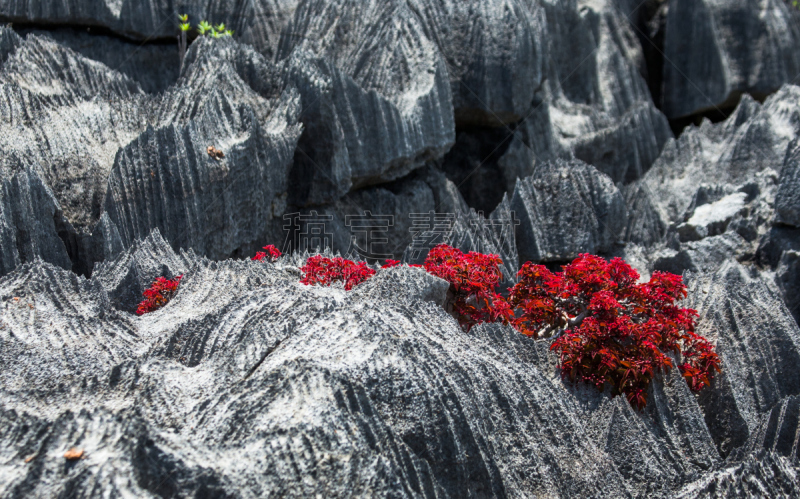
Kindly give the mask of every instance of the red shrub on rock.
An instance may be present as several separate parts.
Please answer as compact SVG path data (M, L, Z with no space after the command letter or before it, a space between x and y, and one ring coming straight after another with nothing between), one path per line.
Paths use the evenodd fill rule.
M340 257L330 258L324 257L320 255L316 255L309 258L304 266L300 269L304 274L301 283L308 285L318 285L329 286L335 282L343 282L345 290L350 290L355 286L361 283L374 275L376 271L368 266L365 262L354 262Z
M283 255L274 245L268 245L262 248L267 252L257 252L255 256L251 258L251 260L258 261L266 260L270 262L274 262Z
M674 367L668 353L674 353L684 360L678 367L693 390L699 390L708 385L713 371L719 372L720 360L708 341L694 332L695 310L676 307L675 302L685 297L687 292L680 276L656 271L648 283L638 284L639 274L621 259L616 258L608 262L597 256L583 254L560 272L552 273L545 266L526 263L519 272L520 282L510 290L509 303L520 310L512 321L515 327L524 334L535 337L563 330L563 334L553 342L550 349L559 353L562 375L573 381L581 381L593 384L601 390L608 384L615 394L624 394L634 407L643 408L646 403L646 392L654 374Z
M143 295L145 298L139 305L136 312L139 316L156 310L162 307L168 303L177 291L182 275L178 275L174 280L170 280L163 277L159 277L152 283L150 288L144 291Z
M428 272L449 282L453 295L453 309L461 326L468 330L474 325L485 322L507 322L514 317L508 304L495 290L503 276L499 267L503 261L496 255L487 255L475 252L463 253L458 249L442 244L431 249L423 266Z

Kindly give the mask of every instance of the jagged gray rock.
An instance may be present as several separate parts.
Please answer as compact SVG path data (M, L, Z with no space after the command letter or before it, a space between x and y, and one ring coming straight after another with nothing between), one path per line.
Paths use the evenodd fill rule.
M664 497L721 494L797 494L796 448L786 450L799 390L800 332L795 321L800 243L796 196L800 89L786 85L762 105L746 95L726 122L690 127L676 140L647 90L660 80L642 43L656 42L679 2L648 1L638 19L628 0L518 0L458 2L447 0L263 0L241 3L222 1L186 9L192 21L226 22L237 38L194 40L183 64L156 74L155 55L174 62L175 11L161 2L0 1L0 17L22 24L0 31L0 446L0 495L14 497L105 494L135 496L349 496L435 497L576 496ZM351 292L299 284L306 253L298 252L271 263L248 260L262 245L286 242L286 215L313 211L331 215L332 254L349 250L348 215L394 215L395 223L382 250L417 264L436 242L502 256L505 290L524 261L561 263L585 252L625 256L647 277L656 268L684 272L692 287L687 305L700 310L699 332L717 342L724 370L700 396L691 393L677 370L658 376L643 412L634 411L625 400L562 381L549 341L533 341L502 325L480 325L465 334L445 309L449 284L407 265L383 270ZM704 84L726 83L724 99L744 92L773 92L797 56L783 49L798 29L797 16L775 0L759 3L765 17L740 21L757 39L749 47L729 36L732 9L756 9L754 3L703 0L687 8L705 10L715 23L698 36L728 44L694 48L734 62ZM131 314L154 278L184 275L178 293L166 307L141 317ZM74 445L85 450L85 459L66 463L62 453ZM157 38L136 57L129 41ZM224 158L210 158L208 145L224 150ZM432 217L415 227L410 212ZM701 112L689 94L679 104Z
M76 0L34 1L4 0L0 3L0 21L18 23L24 26L35 25L89 26L109 29L116 34L138 42L176 40L180 14L187 14L192 25L196 26L203 19L215 24L224 23L244 42L253 45L269 57L274 56L283 30L299 1L295 0L260 0L243 3L225 0L209 4L189 4L180 6L180 10L176 10L176 5L164 0L133 1L129 0ZM176 57L178 52L176 41L175 46Z
M784 162L780 177L778 191L776 195L775 203L776 221L788 225L795 227L800 227L800 143L795 140L787 152L787 157Z
M66 269L72 269L72 264L64 243L58 236L59 231L67 224L59 205L53 193L43 181L38 168L31 167L14 171L0 167L0 243L0 275L6 274L22 263L30 262L39 258Z
M718 470L687 486L678 492L675 497L680 499L703 498L753 497L793 497L800 494L800 486L798 486L798 471L796 465L784 457L769 453L758 453L749 456L742 462Z
M521 222L515 229L520 262L564 261L573 259L581 253L595 253L609 251L614 243L621 239L627 217L624 198L610 178L591 166L577 160L567 162L559 160L538 165L533 175L517 183L514 193L509 205Z
M246 261L213 262L188 256L191 267L168 306L139 318L114 309L99 278L87 280L39 261L0 278L0 297L3 301L0 432L5 465L0 471L3 496L44 496L71 491L108 490L145 497L189 493L241 495L275 493L292 496L369 494L378 496L569 495L669 496L671 491L697 478L720 461L696 401L679 375L673 372L663 384L655 383L647 411L638 414L620 397L612 399L594 390L565 384L560 380L546 342L534 342L503 326L480 326L468 335L436 303L443 299L446 283L408 266L384 270L354 290L304 286L287 258L274 264ZM86 458L65 466L62 454L72 446L82 449ZM167 243L155 235L145 245L160 253L170 253ZM124 253L109 269L131 261L131 253Z
M776 273L778 285L782 292L786 304L796 321L800 324L800 251L794 250L785 250L782 255Z
M694 272L712 273L728 261L742 259L748 247L745 240L735 232L727 232L727 233L681 244L677 250L665 249L653 255L653 269L669 272L680 275L687 270Z
M184 274L191 268L193 253L175 253L156 228L147 238L136 243L119 256L102 262L94 269L93 277L102 284L107 293L112 304L115 308L129 312L134 312L142 298L143 291L148 288L156 278L161 277L172 279Z
M180 70L179 52L173 44L136 43L113 36L69 28L35 29L15 28L20 35L33 34L55 40L59 45L69 48L85 57L102 63L112 70L120 72L139 84L144 92L155 93L164 91L177 80Z
M795 369L800 359L800 330L780 297L777 289L755 271L747 269L735 261L726 263L713 274L693 274L689 281L689 297L687 306L698 310L700 317L696 331L715 343L724 367L722 372L713 378L711 388L700 393L699 402L703 408L707 425L721 454L725 456L744 444L756 430L762 419L783 397L800 394L800 373Z
M663 110L670 119L708 111L734 107L744 92L762 99L777 90L785 83L795 83L800 69L800 56L795 48L800 38L800 16L793 11L790 4L781 0L758 2L747 0L670 0L667 17L664 52Z
M16 220L7 219L4 224L31 235L16 234L17 245L4 246L3 253L9 262L29 262L36 256L86 275L91 269L91 228L99 219L108 176L117 148L133 139L147 122L140 106L145 96L137 84L126 77L55 43L50 39L31 35L23 40L6 27L0 28L2 73L0 77L0 117L0 147L4 152L0 159L0 173L5 179L18 178L14 187L5 182L8 189L3 201L6 218L15 212ZM26 172L29 180L23 181L20 172ZM13 268L4 265L0 275ZM42 215L34 217L29 213L38 211ZM32 193L37 201L28 198Z

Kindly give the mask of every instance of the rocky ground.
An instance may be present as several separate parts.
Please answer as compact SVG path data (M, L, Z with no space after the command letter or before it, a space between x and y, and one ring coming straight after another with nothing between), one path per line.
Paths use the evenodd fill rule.
M221 0L179 9L166 0L0 0L0 99L0 497L800 497L800 140L800 12L782 0ZM504 325L480 325L466 334L443 308L448 284L413 267L386 268L352 291L301 285L299 268L307 255L296 238L315 223L293 213L325 216L330 252L351 253L352 218L365 212L394 217L379 252L412 263L422 261L413 214L452 214L441 235L457 248L501 254L508 285L526 260L557 267L584 252L623 257L646 277L656 269L683 274L689 286L688 306L699 310L698 331L714 342L724 367L709 388L694 395L676 371L653 383L645 411L634 411L624 399L562 381L548 340L533 341ZM193 40L182 63L176 45L178 12L234 28L231 38ZM142 292L155 277L184 275L177 295L166 307L141 317L133 314ZM291 253L273 264L247 260L268 242ZM71 447L84 451L80 460L63 458ZM208 145L221 149L225 157L211 158Z

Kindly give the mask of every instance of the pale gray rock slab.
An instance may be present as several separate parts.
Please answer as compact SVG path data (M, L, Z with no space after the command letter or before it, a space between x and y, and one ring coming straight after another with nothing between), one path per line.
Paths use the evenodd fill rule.
M610 178L593 167L577 160L540 163L532 176L518 182L509 205L521 222L515 229L520 262L566 261L574 259L581 253L595 253L607 251L622 237L627 217L624 198Z
M721 455L726 456L749 439L760 425L762 417L785 397L800 394L800 378L796 366L800 359L800 330L780 296L779 291L756 271L747 269L736 262L728 262L715 272L707 274L693 274L689 280L689 296L685 306L698 310L700 317L695 331L713 342L722 362L722 373L715 375L710 388L701 392L698 399L705 415L705 420Z
M668 235L663 229L675 229L684 241L695 240L725 231L730 227L751 243L767 234L774 217L780 179L791 174L791 147L799 132L800 109L797 105L800 89L795 86L785 86L761 105L746 95L736 110L725 122L715 124L705 121L700 127L688 127L679 138L668 142L661 156L641 179L624 188L630 206L639 206L643 211L630 209L630 241L648 244L664 240ZM742 209L718 222L698 227L699 219L689 223L695 213L718 209L712 206L728 195L737 198L745 197Z
M725 232L729 224L735 216L741 214L745 207L747 194L743 192L736 192L723 197L718 200L708 204L703 204L695 208L687 221L677 226L676 229L682 241L696 241L706 237L718 235Z
M670 0L664 45L664 83L663 110L670 120L709 110L734 107L743 92L763 98L779 89L785 83L795 83L800 69L800 55L795 48L800 38L800 18L789 3L778 0L759 2L747 0Z
M376 275L355 288L354 295L360 297L364 300L385 301L391 301L400 299L409 301L416 300L433 303L439 306L444 307L450 285L447 281L429 274L423 268L413 268L406 265L400 265L386 269L380 269ZM399 282L409 293L401 298L396 295L396 288Z
M741 258L748 247L745 240L736 232L726 232L726 233L680 244L678 250L665 249L655 254L653 260L653 269L680 275L685 271L700 272L713 272L727 262Z
M706 476L686 486L676 493L674 497L682 499L740 497L793 497L800 494L800 482L796 465L786 458L774 453L760 452L747 456L742 462L719 468Z
M101 398L115 383L113 371L130 359L143 345L130 315L115 310L100 282L87 279L38 260L20 267L0 280L2 303L2 371L2 406L5 411L13 410L36 413L43 416L68 410L70 403Z

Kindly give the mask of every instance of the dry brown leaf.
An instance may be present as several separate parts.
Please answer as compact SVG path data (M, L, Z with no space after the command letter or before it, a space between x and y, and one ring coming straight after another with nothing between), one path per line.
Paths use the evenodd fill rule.
M76 460L81 459L84 455L84 451L83 449L71 448L64 454L64 458L68 460Z
M35 454L30 456L29 456L23 461L26 463L30 463L36 456Z

